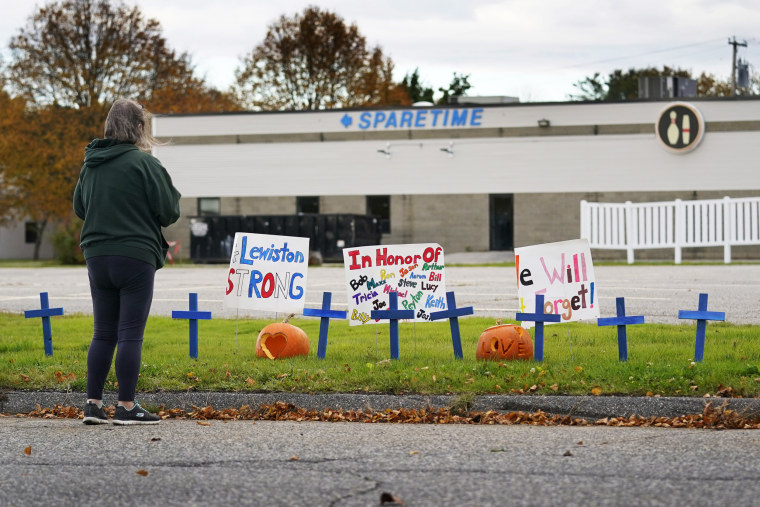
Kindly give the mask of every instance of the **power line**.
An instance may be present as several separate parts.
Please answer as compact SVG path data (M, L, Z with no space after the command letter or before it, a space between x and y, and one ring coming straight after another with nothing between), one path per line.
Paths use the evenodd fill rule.
M693 43L669 48L631 55L610 58L589 62L561 67L558 70L596 65L602 63L607 63L609 62L634 58L672 51L688 48L715 43L725 39L715 39L708 41Z

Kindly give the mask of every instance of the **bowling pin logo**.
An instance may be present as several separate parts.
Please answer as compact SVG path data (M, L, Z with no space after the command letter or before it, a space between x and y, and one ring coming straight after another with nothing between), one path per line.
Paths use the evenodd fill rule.
M676 124L677 114L674 110L669 113L670 119L670 124L667 130L667 137L669 145L674 145L677 143L679 135L679 130Z
M662 145L669 151L676 153L685 153L694 149L701 141L704 131L704 123L700 112L690 104L679 102L668 104L661 112L655 125L655 132Z

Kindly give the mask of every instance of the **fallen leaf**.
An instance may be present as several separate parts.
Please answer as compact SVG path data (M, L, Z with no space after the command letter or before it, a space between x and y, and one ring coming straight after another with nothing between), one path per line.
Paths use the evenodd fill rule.
M596 396L598 396L602 394L602 389L598 387L594 387L591 391L592 394Z
M29 455L31 455L32 448L31 446L27 446L24 450L24 454Z
M198 426L199 425L205 426L209 426L213 425L209 422L200 420L201 421L197 421Z
M419 451L415 450L409 452L409 455L414 455L419 454Z
M152 442L159 441L162 439L159 437L154 437L149 440Z
M569 451L566 451L563 455L563 456L568 457L569 457L573 456L572 452L568 450Z
M141 476L146 477L149 475L149 472L145 470L141 469L136 472L136 473Z
M294 455L290 457L290 460L293 461L298 461L300 460L299 456L295 455Z
M558 384L554 383L556 384L551 385L550 388L554 391L558 391L559 387Z
M389 504L402 505L403 501L399 498L387 492L383 492L380 496L380 504Z
M579 441L578 443L577 441L577 445L581 446L583 445L583 441Z
M247 384L252 386L253 385L256 383L255 380L249 377L246 380L246 382Z

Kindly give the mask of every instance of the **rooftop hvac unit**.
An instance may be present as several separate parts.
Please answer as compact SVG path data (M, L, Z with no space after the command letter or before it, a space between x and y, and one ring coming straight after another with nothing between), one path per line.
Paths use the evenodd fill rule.
M646 99L674 98L679 97L696 97L697 93L697 81L689 78L672 76L665 77L661 76L653 77L639 77L638 88L639 98Z

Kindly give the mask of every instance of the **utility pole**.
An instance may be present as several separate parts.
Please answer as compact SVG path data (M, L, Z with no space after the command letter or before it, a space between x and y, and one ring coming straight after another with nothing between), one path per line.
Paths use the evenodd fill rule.
M747 41L737 42L734 35L733 39L729 39L728 44L733 46L732 68L731 73L731 97L736 95L736 86L737 78L736 80L737 60L737 47L747 47Z

